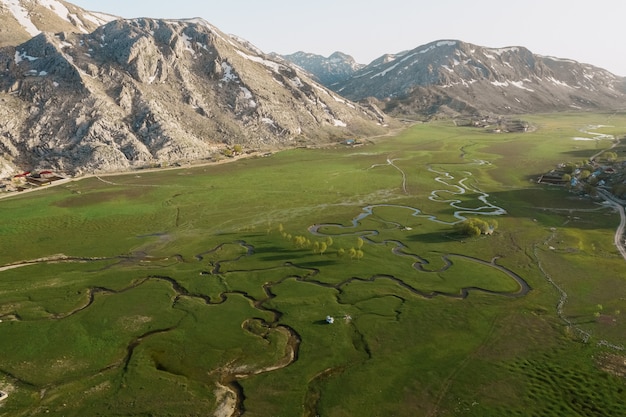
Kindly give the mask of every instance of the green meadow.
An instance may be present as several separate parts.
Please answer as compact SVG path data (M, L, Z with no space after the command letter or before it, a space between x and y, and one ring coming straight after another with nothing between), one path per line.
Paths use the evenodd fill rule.
M0 416L343 416L626 416L626 263L612 242L621 217L609 206L561 187L536 184L536 178L562 162L580 161L612 146L613 141L592 134L626 136L626 114L578 114L528 115L533 130L523 133L493 133L444 121L412 125L393 136L364 139L362 146L286 150L264 157L158 171L90 177L0 200L0 392ZM497 221L498 227L491 236L467 237L456 233L454 224L471 217Z

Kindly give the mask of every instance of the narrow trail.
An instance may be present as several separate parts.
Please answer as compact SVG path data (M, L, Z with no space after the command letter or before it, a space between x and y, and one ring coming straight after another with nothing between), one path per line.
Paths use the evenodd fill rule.
M533 248L533 255L539 270L546 280L559 294L559 299L556 305L556 312L558 317L562 321L579 336L584 343L588 343L592 337L591 333L581 328L571 321L564 312L565 305L568 299L568 294L560 285L556 283L541 261L539 255L539 244L535 244ZM622 351L626 350L623 346L617 345L605 340L600 340L596 343L599 345L608 347L615 350ZM553 231L553 233L543 242L543 246L548 246L551 241L555 239L557 233Z
M624 202L618 199L606 191L601 189L597 189L598 194L609 204L617 210L620 215L620 222L618 226L614 235L614 244L622 257L626 262L626 243L624 239L624 234L626 227L626 213L624 207Z
M408 195L407 184L407 177L405 172L399 167L394 163L399 159L392 159L388 156L386 160L387 164L374 164L369 167L368 170L371 169L383 166L390 166L397 170L401 173L402 178L401 187L403 191L403 193Z

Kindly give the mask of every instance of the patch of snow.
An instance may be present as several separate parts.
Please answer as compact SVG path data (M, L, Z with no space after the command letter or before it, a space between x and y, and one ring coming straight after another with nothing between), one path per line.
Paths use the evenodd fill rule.
M275 126L275 122L272 119L264 117L264 118L261 119L262 122L268 124L272 126Z
M347 124L344 122L340 120L336 119L334 119L334 126L341 127L347 127Z
M508 47L504 48L492 49L489 50L499 55L506 52L515 52L519 51L519 48L517 47Z
M58 87L59 85L59 83L55 81L54 80L53 85L54 87Z
M359 75L355 75L354 78L359 78L364 77L374 72L370 70L370 71L364 73Z
M39 76L44 76L48 75L48 72L46 71L40 71L39 74Z
M56 0L39 0L40 4L48 8L57 14L57 16L66 21L71 22L69 18L70 12L63 4Z
M185 50L189 51L193 54L195 55L195 51L192 46L192 41L191 43L192 38L185 33L183 31L182 36L183 41L185 49Z
M401 59L400 62L404 62L411 58L412 57L417 55L417 53L412 53L414 54L409 54Z
M297 87L300 88L302 88L304 85L299 77L295 76L297 77L295 77L289 80Z
M100 26L116 19L116 17L102 13L95 12L91 12L83 15L83 18L87 20Z
M15 63L18 64L24 60L33 61L39 59L38 57L34 57L30 56L24 51L21 52L21 53L16 50L15 55Z
M255 56L249 55L239 50L236 50L237 54L245 58L254 62L260 63L270 68L276 72L278 72L283 66L273 61L267 60L258 56Z
M523 81L514 81L516 82L511 82L511 86L512 85L516 87L527 91L534 92L534 90L526 87L524 86Z
M19 0L2 0L11 13L22 27L32 36L35 36L41 32L33 23L30 19L28 11L21 6Z
M507 87L509 86L509 82L506 81L502 82L496 81L492 81L491 84L498 87Z
M595 141L596 139L591 138L579 137L573 137L572 139L576 141Z
M381 72L370 77L370 79L372 79L379 76L383 77L384 76L389 72L395 69L400 63L400 62L395 63L395 64Z
M495 60L496 58L495 56L487 53L484 53L485 57L489 58L490 59Z
M252 99L253 97L252 92L251 94L250 90L245 87L241 86L240 89L243 92L245 100L246 99Z
M243 94L244 98L248 100L248 106L252 108L257 107L257 104L255 100L253 100L253 96L250 90L245 87L241 86L240 87L240 88Z
M442 65L441 67L452 73L454 72L454 70L448 66L446 65Z
M224 74L224 75L221 80L227 82L232 81L236 81L238 77L237 76L237 75L233 73L233 68L226 62L222 62L222 64L221 64Z
M438 47L445 46L453 46L457 44L457 42L455 41L444 41L446 40L437 42L436 46Z
M553 83L557 85L569 88L573 88L566 83L556 79L553 77L548 77L547 79Z
M569 59L559 58L551 56L543 56L543 58L548 59L559 62L564 62L569 63L576 64L579 62Z

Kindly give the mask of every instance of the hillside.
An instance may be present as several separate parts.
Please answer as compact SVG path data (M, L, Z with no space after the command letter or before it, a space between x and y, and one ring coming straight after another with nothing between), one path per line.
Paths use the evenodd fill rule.
M574 110L606 110L621 109L625 107L625 79L595 66L570 60L536 55L524 47L487 48L455 40L440 40L394 55L385 55L356 72L346 81L331 86L335 91L352 100L361 100L367 97L373 97L386 102L386 110L397 115L443 113L447 114L491 112L499 114L511 114Z
M273 60L248 43L225 34L202 19L178 21L135 19L112 21L89 34L75 33L42 33L21 45L0 49L0 65L8 70L0 81L0 148L6 159L5 165L22 169L51 168L71 173L124 170L139 166L207 158L227 145L240 144L246 149L265 149L326 143L344 138L383 132L384 116L354 104L327 90L287 63Z
M60 0L0 0L0 47L10 45L15 46L26 41L42 32L72 32L87 33L91 32L101 25L116 19L116 17L109 14L87 11L70 3Z

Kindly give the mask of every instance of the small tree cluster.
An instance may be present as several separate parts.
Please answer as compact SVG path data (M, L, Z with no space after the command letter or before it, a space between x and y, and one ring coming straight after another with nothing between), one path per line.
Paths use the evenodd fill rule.
M455 226L457 231L462 234L469 236L474 237L478 236L482 234L492 234L497 227L497 222L493 220L486 221L481 219L475 218L471 218L459 223Z

